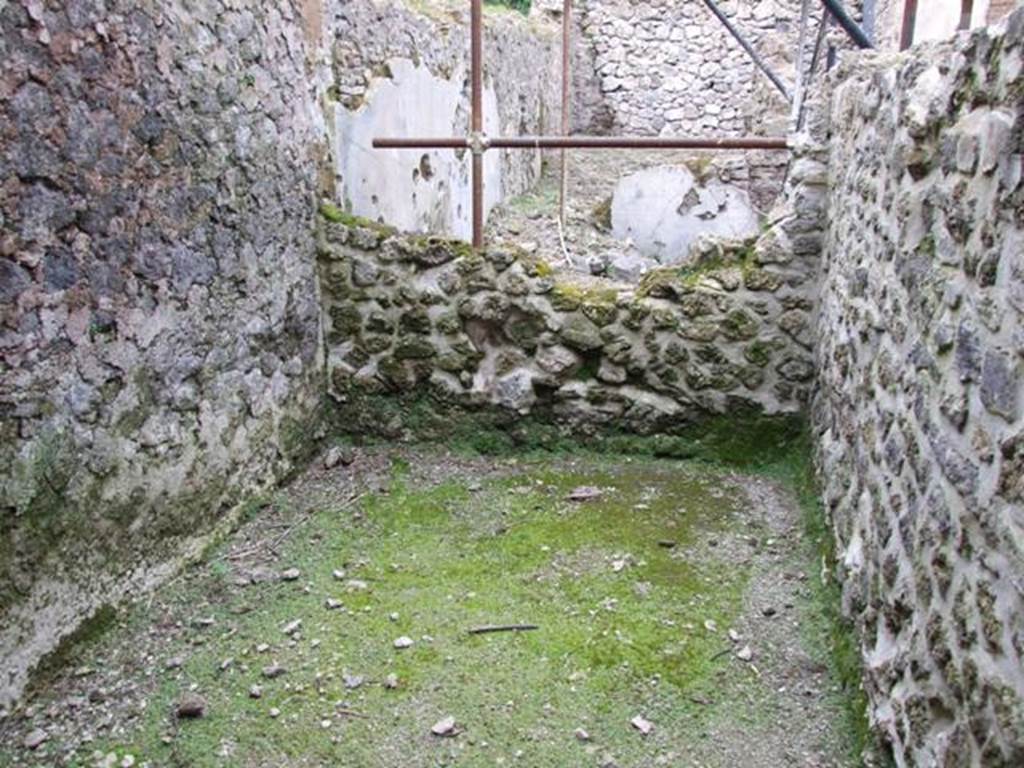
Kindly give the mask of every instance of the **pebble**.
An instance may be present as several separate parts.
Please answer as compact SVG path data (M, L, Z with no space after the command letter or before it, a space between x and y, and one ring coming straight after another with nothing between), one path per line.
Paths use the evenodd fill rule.
M202 697L196 694L189 693L182 696L177 705L177 716L181 719L194 719L202 717L205 712L206 702Z
M654 729L654 725L649 721L640 715L636 715L630 722L631 725L644 736L650 734Z
M332 571L332 576L335 580L340 581L346 579L346 573L344 570L336 569Z
M385 687L389 689L397 689L399 685L399 680L397 674L391 673L386 676L384 683Z
M328 469L333 469L340 465L350 466L355 460L355 453L350 447L344 446L335 446L328 451L324 458L324 466Z
M165 666L167 670L173 670L180 669L184 663L184 659L181 657L173 657L167 661Z
M440 720L432 726L431 733L436 736L442 736L444 737L456 735L456 723L454 718L449 716Z
M352 690L356 689L362 686L364 682L364 676L343 674L343 681L346 688Z
M748 662L752 660L754 655L752 650L749 645L744 645L740 650L736 652L736 656L739 660Z
M282 712L277 708L271 708L269 711L269 716L274 719L278 718Z
M48 734L44 731L40 729L35 729L28 733L24 741L24 745L27 749L32 750L39 748L42 744L46 742L48 738Z
M602 494L601 489L591 486L580 486L571 491L566 498L570 501L579 502L587 501L599 498Z
M264 667L262 670L263 677L267 679L274 679L283 675L286 673L286 669L280 665L274 664Z
M339 600L332 598L327 598L325 601L325 607L329 610L335 610L340 609L344 607L343 603Z
M406 636L403 636L396 639L393 644L396 649L405 649L410 647L415 643L412 639Z
M589 741L591 737L587 731L581 728L577 728L575 732L575 737L578 741L585 742Z
M249 689L249 697L252 699L260 699L263 694L263 690L261 686L254 684Z
M289 568L281 573L280 576L281 580L286 581L296 581L301 577L301 573L300 569L296 568Z
M294 634L301 628L302 624L302 619L296 619L287 624L282 630L284 634L289 636Z

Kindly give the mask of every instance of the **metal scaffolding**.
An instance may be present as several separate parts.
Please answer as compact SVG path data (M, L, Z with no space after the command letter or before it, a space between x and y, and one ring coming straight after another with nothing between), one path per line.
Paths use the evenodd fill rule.
M460 137L375 138L372 146L377 149L469 149L472 156L472 241L475 248L484 247L484 153L493 149L559 149L562 153L559 211L559 225L564 227L568 184L568 149L637 149L660 150L683 149L726 150L788 150L788 143L785 137L667 137L581 136L571 135L570 109L571 93L571 62L570 49L572 14L572 0L564 0L563 10L561 136L490 137L485 134L483 120L483 0L471 0L471 111L469 136ZM712 0L704 1L733 35L756 64L790 101L789 91L779 78L772 72ZM870 47L870 42L857 25L846 14L838 0L821 0L826 8L825 17L830 12L859 46Z

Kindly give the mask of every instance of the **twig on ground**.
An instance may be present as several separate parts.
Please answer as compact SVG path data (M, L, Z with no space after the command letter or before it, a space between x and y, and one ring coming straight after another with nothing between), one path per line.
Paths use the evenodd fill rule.
M336 708L335 713L342 716L349 717L364 719L368 719L367 715L358 712L350 709L344 708Z
M717 653L711 657L709 661L715 661L718 659L731 653L733 649L729 647Z
M531 624L516 624L514 625L490 625L472 628L468 630L469 634L473 635L506 632L516 632L537 630L541 627Z

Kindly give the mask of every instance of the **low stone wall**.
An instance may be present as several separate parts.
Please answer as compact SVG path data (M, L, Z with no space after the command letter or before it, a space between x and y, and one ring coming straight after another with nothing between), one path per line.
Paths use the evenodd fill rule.
M814 411L826 500L838 543L845 608L859 624L874 722L891 743L899 765L1016 766L1024 764L1024 314L1024 10L1018 10L1005 27L982 30L943 44L917 46L904 56L863 57L839 74L831 116L829 222L817 350L819 388Z
M650 271L637 286L626 287L598 279L557 275L549 263L497 246L479 254L460 242L407 236L349 218L327 208L319 249L331 395L344 404L352 392L432 392L432 396L469 407L494 406L519 414L541 411L572 427L610 426L641 433L670 432L703 416L746 408L769 414L793 413L804 405L812 378L809 289L815 275L770 244L708 242L690 266Z

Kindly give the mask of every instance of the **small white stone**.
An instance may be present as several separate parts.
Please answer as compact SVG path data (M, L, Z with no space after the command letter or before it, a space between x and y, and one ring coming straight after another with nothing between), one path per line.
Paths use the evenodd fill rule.
M644 736L648 735L654 730L654 724L638 714L630 722L631 725Z
M451 736L455 735L456 723L454 717L448 716L434 724L431 729L431 733L437 736Z

